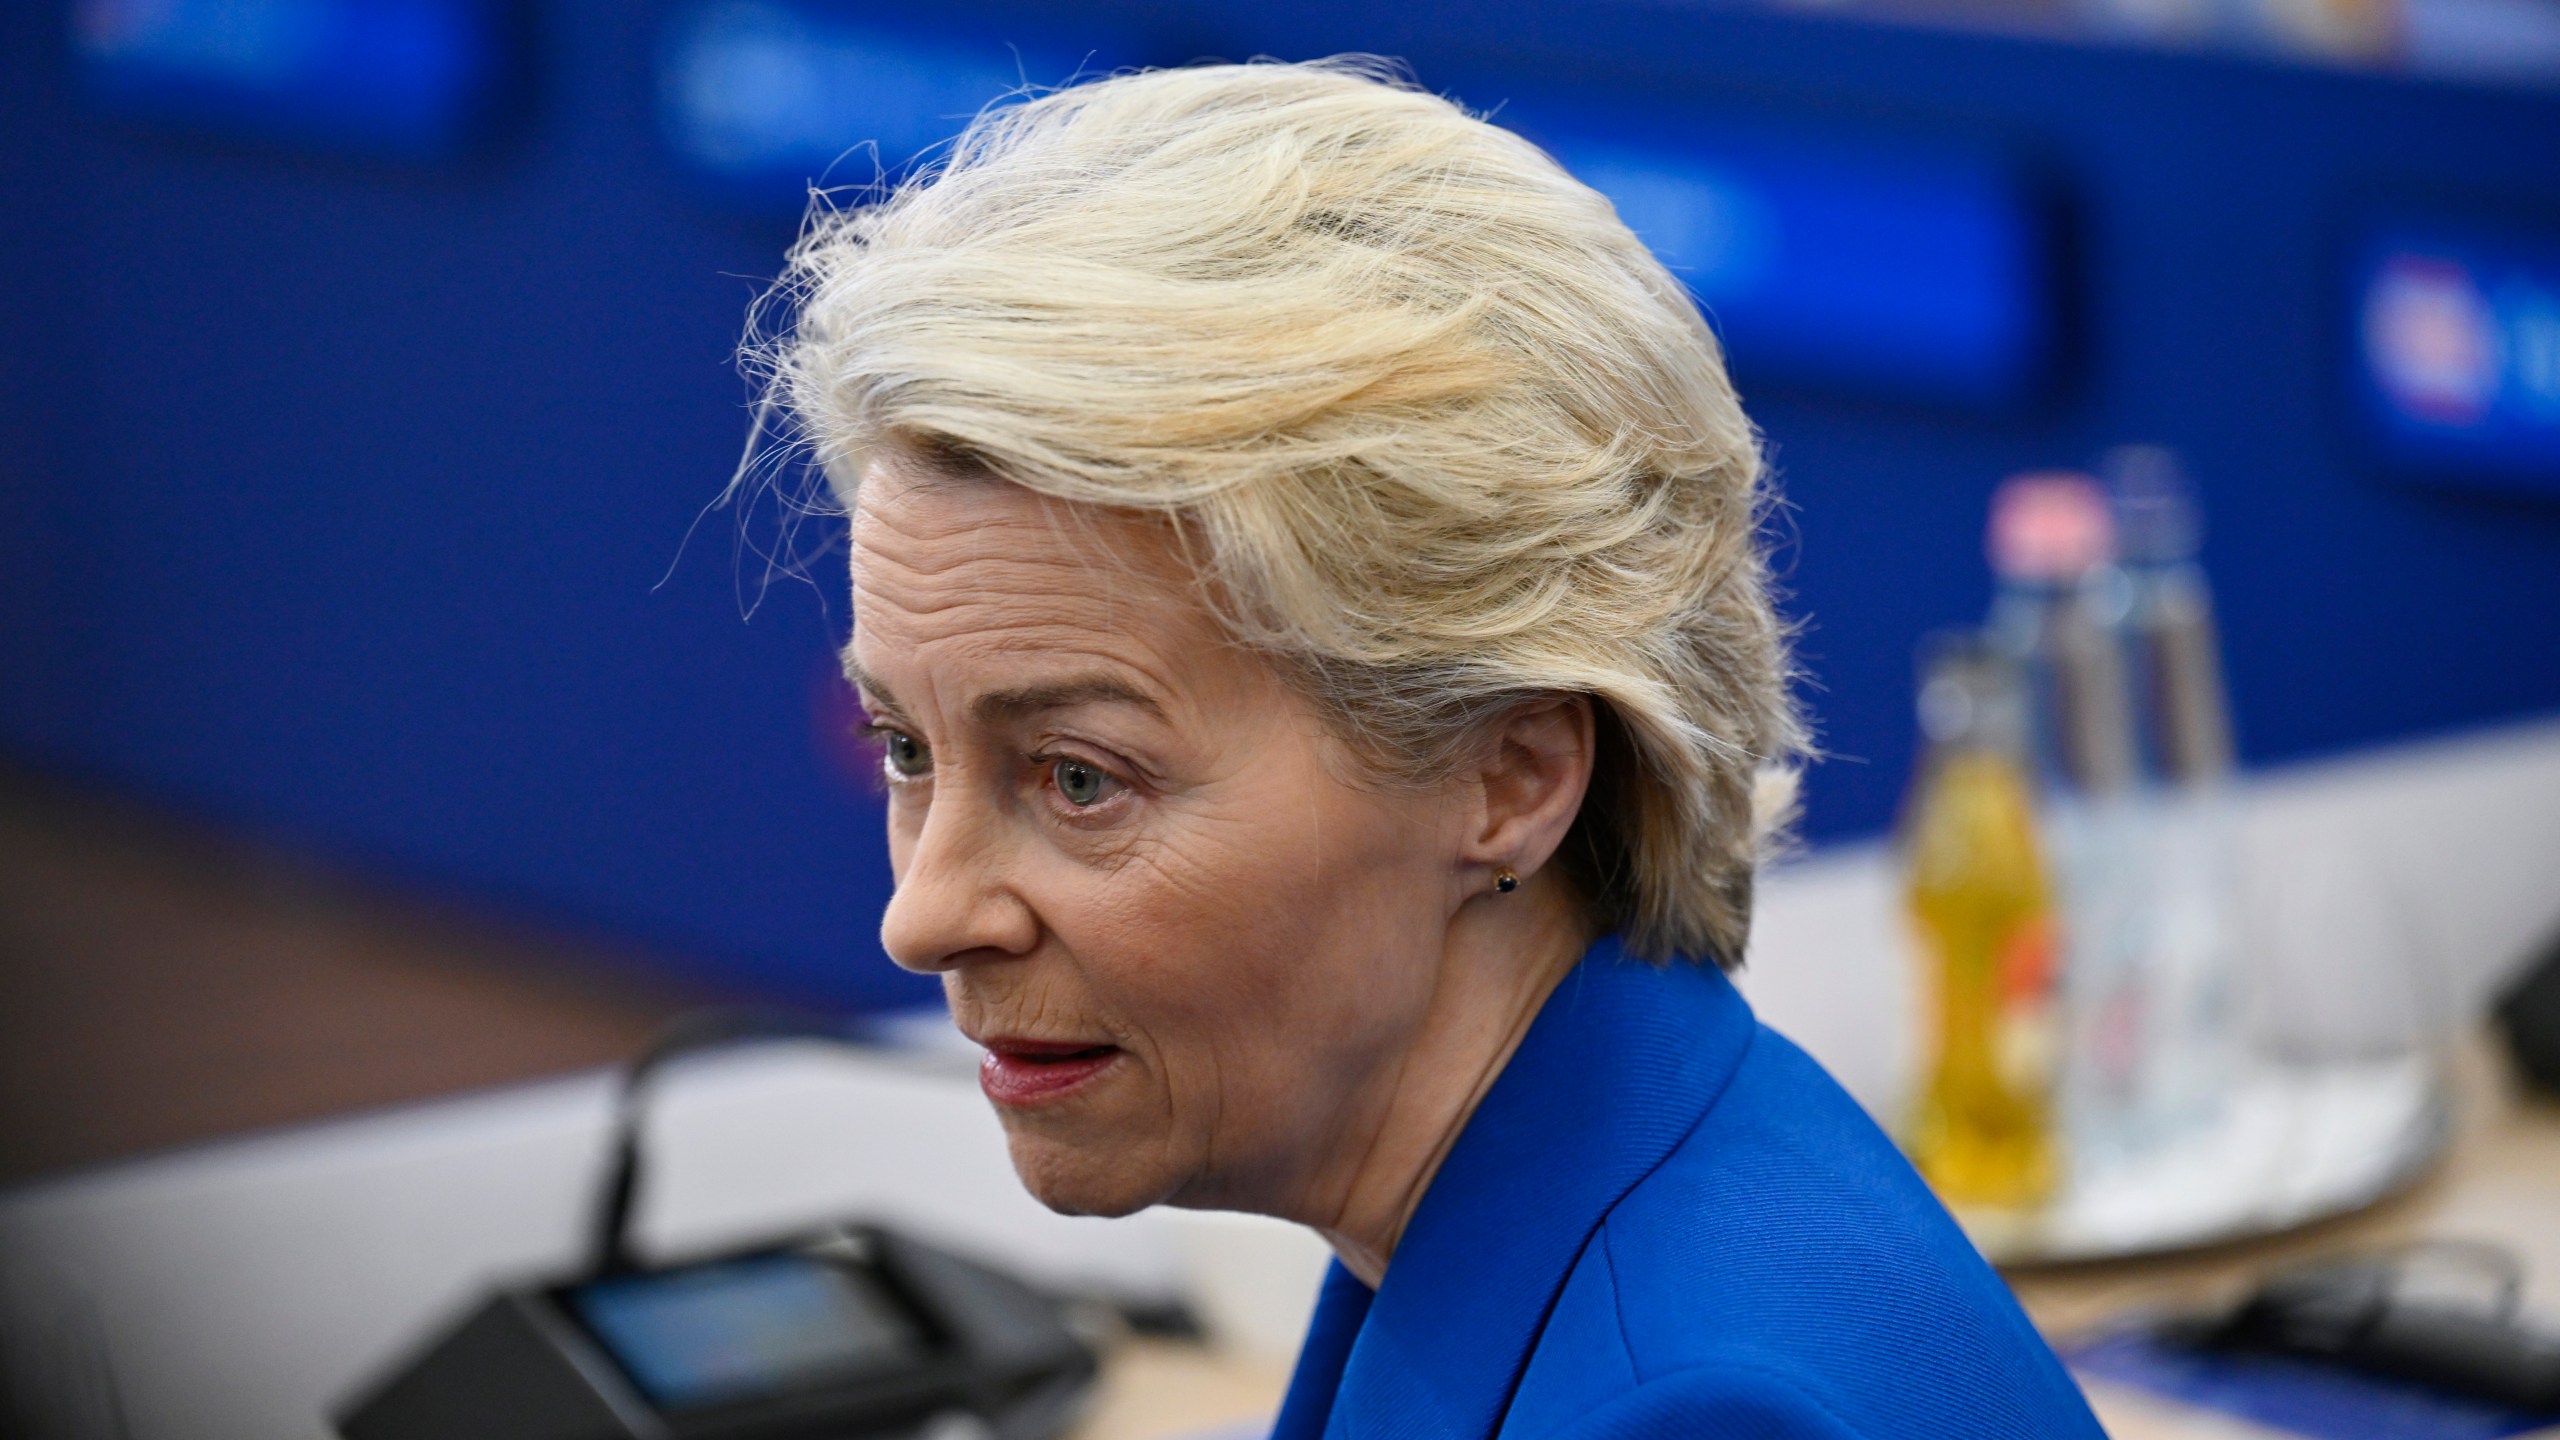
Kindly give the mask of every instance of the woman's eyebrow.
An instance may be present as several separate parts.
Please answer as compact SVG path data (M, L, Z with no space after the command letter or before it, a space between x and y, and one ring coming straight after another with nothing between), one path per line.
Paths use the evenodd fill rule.
M842 668L847 681L855 688L866 707L886 714L893 718L903 719L903 711L886 686L862 668L848 647L841 655Z
M1123 704L1141 709L1160 719L1166 718L1164 708L1153 696L1123 680L1105 675L1095 675L985 693L973 700L970 711L979 724L990 726L1045 711L1090 704Z

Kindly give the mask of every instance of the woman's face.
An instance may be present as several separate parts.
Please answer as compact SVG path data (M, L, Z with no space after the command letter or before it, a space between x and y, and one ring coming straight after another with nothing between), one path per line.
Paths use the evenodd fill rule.
M1449 918L1459 904L1464 809L1446 792L1374 786L1269 663L1224 641L1157 522L1055 503L999 480L938 475L913 462L879 461L866 471L851 527L856 624L850 666L882 745L896 891L883 920L883 944L901 967L941 974L957 1026L990 1051L981 1073L1026 1186L1059 1210L1116 1215L1162 1201L1308 1215L1375 1131L1431 1002Z

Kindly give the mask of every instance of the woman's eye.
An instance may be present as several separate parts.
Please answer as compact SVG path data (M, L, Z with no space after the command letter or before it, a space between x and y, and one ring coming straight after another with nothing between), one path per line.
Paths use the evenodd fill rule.
M1114 782L1103 772L1094 766L1072 759L1061 759L1053 765L1052 776L1060 794L1070 803L1079 807L1090 806L1105 797Z
M920 740L904 732L888 729L884 734L885 763L896 776L911 778L921 776L931 768L931 754Z

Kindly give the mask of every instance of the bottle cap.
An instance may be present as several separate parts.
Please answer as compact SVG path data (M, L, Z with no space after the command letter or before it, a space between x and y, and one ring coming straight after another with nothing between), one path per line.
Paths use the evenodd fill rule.
M2038 471L2016 475L2001 484L1993 498L1987 548L1994 570L2005 579L2049 582L2073 579L2113 558L2115 541L2111 509L2105 492L2093 477L2075 471Z

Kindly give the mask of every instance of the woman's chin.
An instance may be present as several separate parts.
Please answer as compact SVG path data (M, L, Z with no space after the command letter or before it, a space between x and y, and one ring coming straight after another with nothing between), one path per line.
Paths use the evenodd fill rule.
M1116 1146L1079 1146L1009 1126L1010 1155L1017 1174L1026 1189L1044 1205L1057 1213L1112 1218L1127 1215L1162 1201L1170 1190L1153 1159Z

